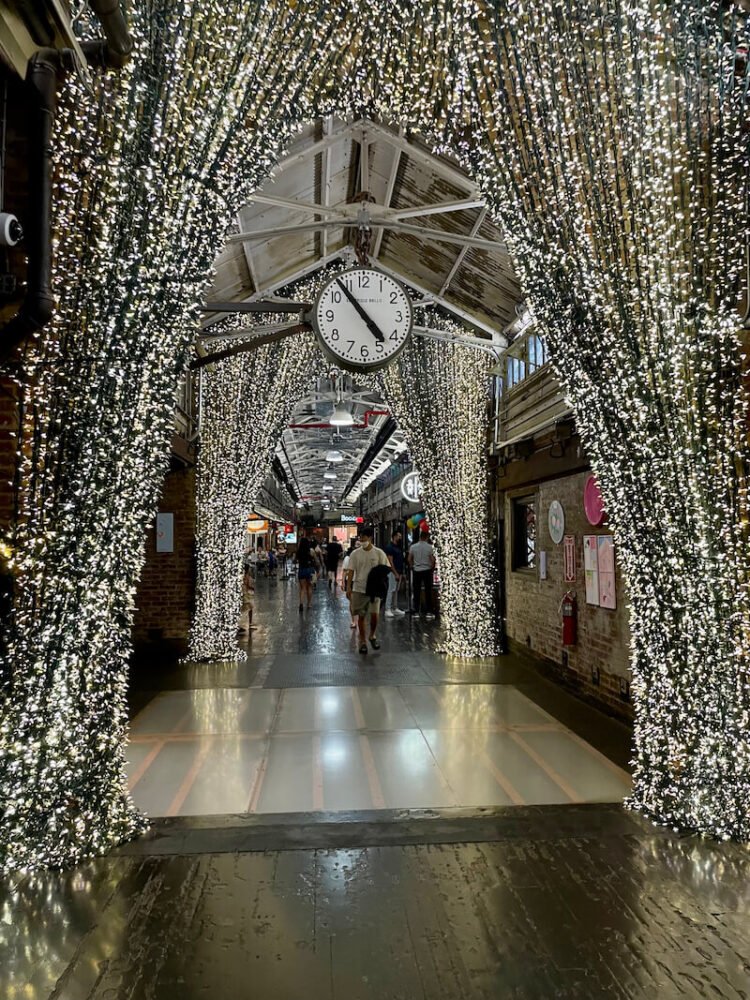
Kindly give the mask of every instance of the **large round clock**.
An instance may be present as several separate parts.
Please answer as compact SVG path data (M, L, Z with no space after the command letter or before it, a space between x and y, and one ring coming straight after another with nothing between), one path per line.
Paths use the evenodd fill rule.
M387 365L406 345L413 326L413 311L408 293L398 280L373 268L357 267L345 271L330 279L321 290L313 307L312 323L324 351L337 365L354 371L371 370Z

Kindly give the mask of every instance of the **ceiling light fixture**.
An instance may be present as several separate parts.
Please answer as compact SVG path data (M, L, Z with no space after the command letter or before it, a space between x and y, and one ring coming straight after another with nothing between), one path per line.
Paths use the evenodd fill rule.
M346 408L342 402L338 402L334 408L329 419L330 424L337 427L352 426L354 422L353 414Z
M325 457L326 463L339 463L344 461L344 457L340 450L332 449L327 452Z

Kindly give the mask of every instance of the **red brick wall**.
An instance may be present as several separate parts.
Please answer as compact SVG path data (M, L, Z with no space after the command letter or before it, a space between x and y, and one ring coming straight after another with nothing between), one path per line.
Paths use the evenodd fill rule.
M193 610L195 579L194 555L195 511L195 478L193 468L170 471L166 476L158 511L174 514L174 549L172 553L156 552L155 521L148 529L146 541L146 560L137 591L133 638L136 649L152 644L167 644L181 652L185 649Z
M509 637L550 662L558 676L585 697L598 703L614 714L630 718L632 711L629 702L620 696L621 679L629 683L629 629L624 587L620 573L617 568L617 610L609 610L586 604L583 559L583 534L610 534L606 524L595 528L588 523L583 506L583 487L589 473L585 471L510 491L505 496L506 570L506 624ZM532 495L536 497L537 526L537 552L545 550L547 557L547 580L540 580L538 556L536 570L512 570L512 498ZM563 544L556 545L551 539L548 528L548 511L552 500L558 500L563 506L565 517L565 535L575 535L576 551L576 581L570 584L564 583ZM568 589L575 591L577 598L577 645L564 648L562 644L562 626L559 606L563 593ZM594 670L599 672L598 684L591 676ZM564 649L567 653L567 664L564 663Z

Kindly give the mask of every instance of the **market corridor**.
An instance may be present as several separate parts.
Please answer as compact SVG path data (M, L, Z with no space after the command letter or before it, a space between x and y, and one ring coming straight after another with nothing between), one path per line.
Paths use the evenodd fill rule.
M437 653L441 631L437 623L409 615L380 621L381 650L359 655L345 599L319 582L311 610L299 615L296 580L257 580L255 623L245 662L182 667L159 679L163 690L151 690L154 673L141 674L136 681L141 690L131 732L129 779L136 804L151 816L270 813L620 802L629 791L628 773L537 702L538 689L516 660L501 657L474 661L450 660Z

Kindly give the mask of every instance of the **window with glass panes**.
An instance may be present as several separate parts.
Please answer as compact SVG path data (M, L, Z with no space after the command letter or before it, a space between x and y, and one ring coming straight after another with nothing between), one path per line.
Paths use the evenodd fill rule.
M512 510L512 566L514 570L535 568L536 562L537 529L536 500L535 496L513 499Z

